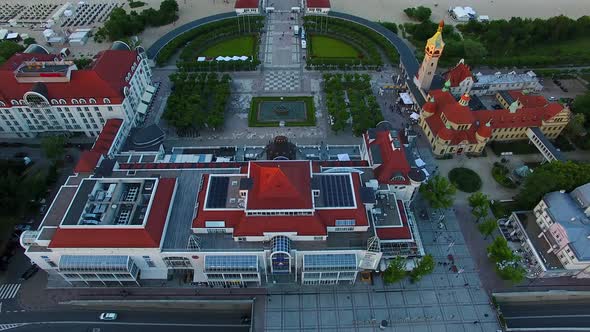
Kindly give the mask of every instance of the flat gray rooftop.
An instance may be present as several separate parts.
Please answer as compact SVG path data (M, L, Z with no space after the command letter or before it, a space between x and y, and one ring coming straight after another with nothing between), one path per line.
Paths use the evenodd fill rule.
M42 226L58 226L60 223L69 206L70 203L74 197L78 187L61 187L59 191L45 217Z
M377 202L374 209L374 221L376 226L402 226L402 222L399 215L398 207L397 202L394 195L377 194Z
M544 239L537 237L542 231L538 225L535 221L536 217L533 213L529 211L530 212L520 212L516 214L524 228L527 235L540 256L541 256L545 264L548 269L564 269L563 264L559 260L556 255L551 253L547 254L551 247Z

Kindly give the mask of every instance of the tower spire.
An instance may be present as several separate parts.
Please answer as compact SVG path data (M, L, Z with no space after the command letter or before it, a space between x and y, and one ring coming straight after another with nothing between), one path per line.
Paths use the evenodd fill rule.
M414 80L415 84L420 88L425 91L429 90L436 71L438 60L442 54L445 44L442 37L442 33L444 26L444 21L441 20L437 30L433 36L427 40L425 47L425 53L423 61Z

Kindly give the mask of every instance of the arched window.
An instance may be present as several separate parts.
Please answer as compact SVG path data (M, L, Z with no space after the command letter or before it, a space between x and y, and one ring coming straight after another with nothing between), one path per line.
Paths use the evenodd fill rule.
M92 98L90 98L89 101L90 103L95 104L96 104L96 99Z
M0 105L1 107L5 107L6 105L4 102L0 101Z
M23 99L22 99L20 100L19 101L20 106L21 105L25 105L25 103Z
M19 104L18 101L13 99L12 101L11 99L11 104L14 105L18 105Z
M85 99L79 99L79 103L82 104L86 104L87 103Z
M59 104L63 104L61 105L66 104L66 100L64 99L60 99L59 102Z
M72 99L71 102L73 104L78 104L78 101L76 99Z
M103 98L103 103L108 104L112 103L111 102L109 98Z
M126 85L124 88L124 95L127 96L128 96L129 92L129 89Z
M56 99L51 99L50 103L53 105L57 104L58 103Z

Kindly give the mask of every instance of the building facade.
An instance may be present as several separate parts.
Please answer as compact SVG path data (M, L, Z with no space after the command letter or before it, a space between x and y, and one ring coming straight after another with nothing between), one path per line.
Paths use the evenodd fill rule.
M132 127L143 122L145 112L155 90L151 85L151 70L148 65L146 56L142 52L127 50L107 50L97 54L88 69L78 69L72 61L62 60L61 55L41 53L23 53L15 54L0 67L0 79L3 83L0 87L0 137L13 138L31 138L43 133L82 133L88 136L98 136L107 120L115 118L122 119Z
M590 184L586 184L575 189L570 194L563 191L552 192L545 195L532 211L520 212L513 212L509 219L501 222L500 226L508 240L519 243L525 254L525 261L530 277L547 277L570 276L576 278L590 278Z
M364 137L372 161L256 160L246 162L211 155L205 163L199 155L162 155L139 151L119 151L117 129L125 122L110 120L91 151L99 156L98 160L81 158L75 172L59 190L38 230L23 232L21 241L28 257L42 268L73 286L145 285L177 277L188 283L228 287L260 286L277 283L328 284L354 283L359 272L380 270L391 257L402 256L411 260L423 256L424 252L409 203L418 185L426 178L422 171L399 160L405 156L403 136L387 127L378 128ZM377 163L375 151L380 151L381 160Z
M524 90L530 93L535 93L540 92L543 88L536 75L533 71L522 73L511 72L504 74L499 72L488 75L484 75L480 73L473 75L469 67L465 64L462 58L459 63L450 70L443 74L445 80L450 83L450 91L454 96L458 97L466 93L477 96L488 95L494 95L500 91L515 90Z
M549 102L543 97L539 95L527 95L520 91L510 91L500 92L495 96L504 109L482 109L471 107L469 94L463 94L458 100L450 93L448 81L442 90L431 90L427 97L427 102L421 107L419 123L430 143L433 153L437 156L466 154L480 154L490 141L503 141L528 140L527 130L538 127L543 135L550 139L556 138L568 124L571 114L569 109L559 103Z
M235 11L237 15L255 15L260 14L260 4L259 0L237 0L234 7Z
M316 15L320 14L323 15L327 15L331 9L331 5L329 0L305 0L305 13L308 14L312 14Z

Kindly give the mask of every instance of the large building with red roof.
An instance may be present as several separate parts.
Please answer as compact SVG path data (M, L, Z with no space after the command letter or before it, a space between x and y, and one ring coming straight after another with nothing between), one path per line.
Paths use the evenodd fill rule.
M376 271L386 266L387 260L397 256L413 259L424 254L414 219L409 207L413 194L428 174L415 164L410 152L405 152L409 142L402 131L394 130L385 122L365 134L361 145L352 148L354 160L334 160L333 155L321 160L286 160L283 154L272 160L236 161L236 156L228 157L228 148L203 148L205 156L197 148L165 155L158 148L151 151L126 150L115 144L122 119L108 121L91 150L77 164L75 172L60 189L37 230L26 231L21 236L21 243L30 259L50 274L61 277L71 285L148 285L179 275L182 281L213 286L257 286L280 282L299 282L305 284L327 284L354 283L360 271ZM343 146L327 146L340 157L344 154ZM285 137L268 146L276 150Z
M497 109L487 109L480 103L472 104L470 95L466 93L457 98L448 90L448 83L443 89L430 91L421 109L419 123L430 143L434 154L438 156L462 154L480 154L488 143L492 141L503 141L528 140L530 135L527 131L533 128L538 128L548 139L555 139L568 124L571 114L570 110L560 103L547 101L543 96L527 94L521 91L501 91L496 94L496 100L502 106Z
M260 13L260 0L237 0L234 6L234 7L236 14L241 15L255 15Z
M112 49L99 52L87 69L79 69L73 61L63 59L61 55L42 53L18 53L9 58L0 68L0 136L10 138L36 137L39 133L82 133L88 136L97 136L108 119L116 118L124 120L124 131L142 122L149 103L155 90L151 85L151 70L143 53L127 49L123 50Z
M306 0L305 3L305 13L308 14L324 14L324 15L328 14L331 8L331 5L329 0Z

